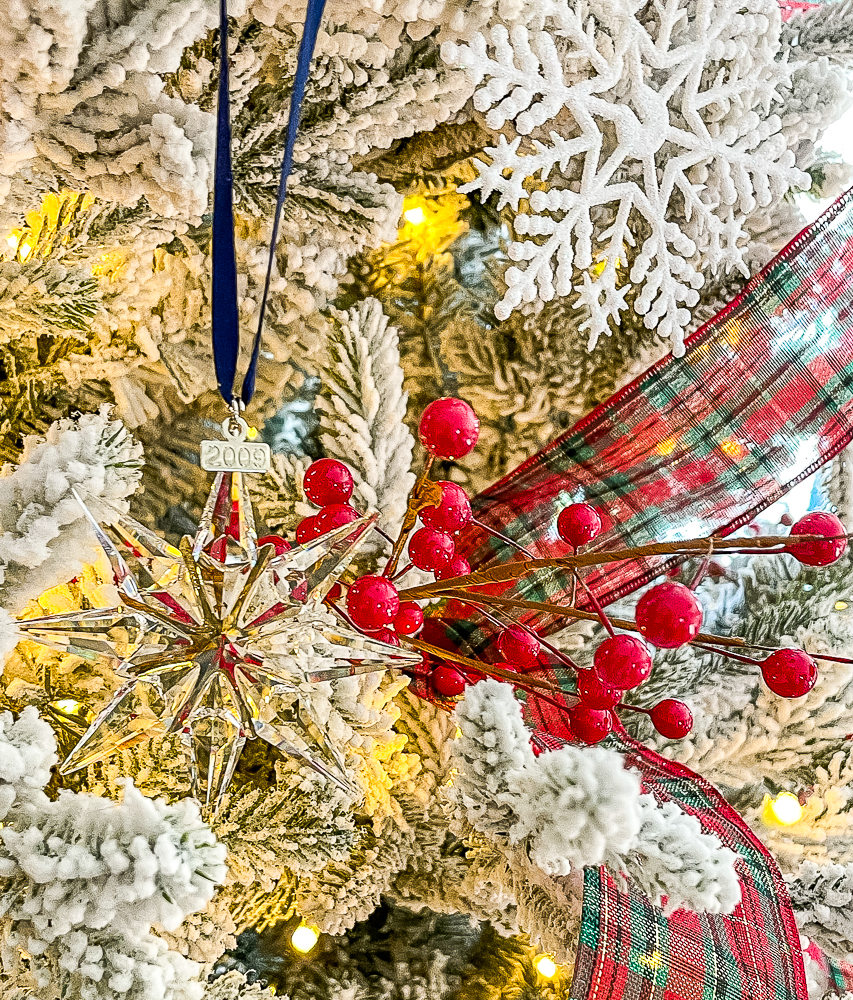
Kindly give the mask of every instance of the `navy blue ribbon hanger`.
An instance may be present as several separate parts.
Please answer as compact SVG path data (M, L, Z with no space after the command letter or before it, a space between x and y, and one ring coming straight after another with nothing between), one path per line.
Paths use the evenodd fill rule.
M214 362L219 391L230 408L236 404L235 387L240 347L239 319L233 201L233 177L231 147L227 0L220 0L220 49L212 237L212 335ZM240 400L245 407L254 393L266 305L268 297L282 207L286 198L288 177L292 168L293 154L310 66L326 0L308 0L304 27L299 49L296 72L292 89L285 146L280 175L265 282L260 307L258 325L248 366L242 381Z

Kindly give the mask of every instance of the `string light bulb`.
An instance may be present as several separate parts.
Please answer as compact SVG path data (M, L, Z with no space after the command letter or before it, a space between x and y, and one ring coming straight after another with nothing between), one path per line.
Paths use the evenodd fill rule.
M556 975L557 971L557 965L549 955L544 954L537 957L534 964L537 971L543 978L550 979Z
M291 937L291 944L296 951L302 954L307 954L315 947L319 939L319 931L317 927L308 925L303 921L296 927Z
M409 223L416 226L420 225L425 221L426 217L424 210L419 206L407 210L403 213L404 219Z
M781 792L771 802L769 808L774 819L779 823L786 826L794 825L802 818L803 808L796 796L788 792Z

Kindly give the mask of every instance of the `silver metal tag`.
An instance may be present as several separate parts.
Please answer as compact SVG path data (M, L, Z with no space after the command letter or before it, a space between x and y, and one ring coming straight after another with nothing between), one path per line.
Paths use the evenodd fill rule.
M249 427L245 420L233 414L223 421L222 428L225 441L202 441L200 451L200 464L202 469L209 472L228 472L261 473L268 471L271 460L270 448L266 443L247 440Z

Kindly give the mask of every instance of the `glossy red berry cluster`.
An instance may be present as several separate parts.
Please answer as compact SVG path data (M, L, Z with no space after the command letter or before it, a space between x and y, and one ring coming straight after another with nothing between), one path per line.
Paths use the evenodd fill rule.
M591 558L563 561L551 560L550 565L569 565L577 586L583 587L608 634L595 649L592 668L582 670L518 616L470 600L475 584L460 580L472 572L467 559L456 551L461 534L473 524L480 530L497 532L475 520L469 496L461 486L449 480L428 481L426 477L433 460L456 461L476 447L480 424L472 408L462 400L447 398L436 400L425 409L419 425L419 439L430 456L419 488L410 499L410 518L383 573L361 576L343 587L336 583L325 600L367 636L395 646L410 639L423 653L424 677L434 696L441 700L457 699L469 684L491 674L535 691L534 677L553 676L555 664L564 672L567 664L575 670L575 689L568 699L567 724L576 741L595 745L621 726L617 712L643 711L664 739L682 739L690 733L694 719L687 703L668 697L647 710L631 704L630 693L648 681L653 671L653 649L675 649L693 642L704 648L718 638L703 632L704 612L693 588L702 574L720 565L710 560L710 549L691 587L671 577L646 589L636 604L634 622L618 621L616 629L580 576L608 541L611 515L580 498L558 510L555 527L560 539L580 555L591 552ZM426 593L441 600L430 620L441 635L441 618L470 615L476 607L496 639L493 651L482 664L450 652L442 660L434 646L416 640L426 620L420 603L401 599L399 579L414 568L433 575L435 581L449 581L446 594L436 587ZM323 458L311 464L304 478L304 495L320 509L299 524L295 538L301 546L363 517L351 503L355 487L353 475L342 462ZM808 566L823 566L838 560L848 548L844 526L834 514L813 511L791 527L790 541L769 540ZM767 688L784 698L801 698L813 688L819 675L816 660L800 649L778 648L760 662L718 644L717 651L758 666ZM269 535L258 543L272 545L279 556L288 550L287 540ZM229 538L223 536L210 546L211 555L224 560ZM695 548L682 550L685 558L695 558ZM239 524L227 529L239 538ZM506 544L516 542L497 534Z

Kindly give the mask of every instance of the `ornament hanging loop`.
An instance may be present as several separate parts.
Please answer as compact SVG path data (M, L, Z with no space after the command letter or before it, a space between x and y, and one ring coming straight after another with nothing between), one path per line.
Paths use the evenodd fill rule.
M249 427L248 423L241 417L232 413L222 423L222 432L224 437L230 441L246 441L248 437Z
M224 437L229 440L238 440L242 441L247 439L249 430L249 425L241 415L241 411L246 409L239 399L233 398L229 406L229 415L222 423L222 432Z

